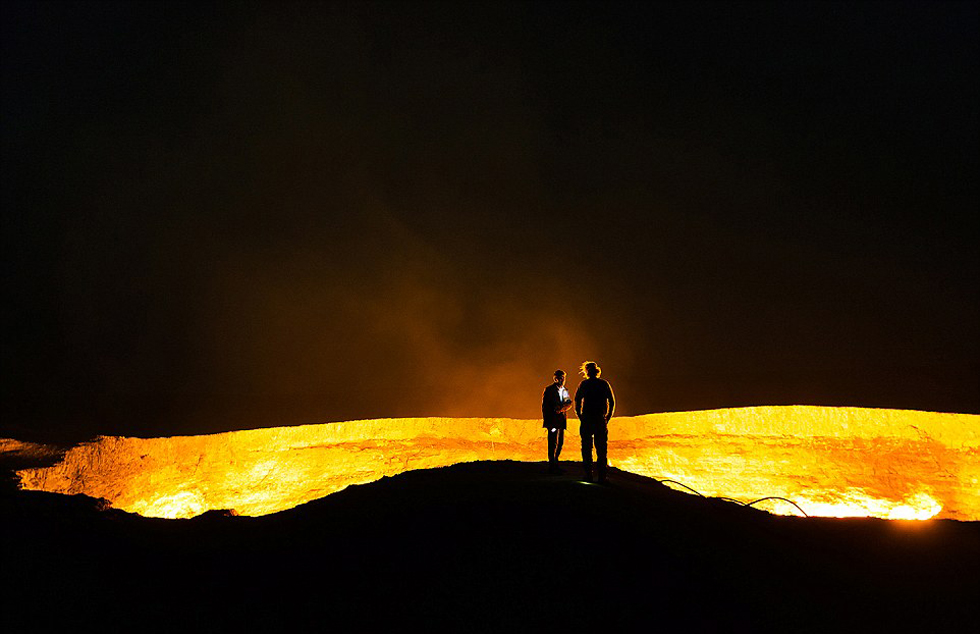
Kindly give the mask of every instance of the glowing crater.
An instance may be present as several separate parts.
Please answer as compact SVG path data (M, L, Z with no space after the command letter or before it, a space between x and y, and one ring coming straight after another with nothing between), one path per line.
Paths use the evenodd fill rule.
M749 501L769 496L787 497L810 515L839 517L867 516L891 519L945 518L980 521L980 416L877 409L792 406L739 408L615 418L610 424L609 459L617 468L647 476L679 481L703 494ZM411 470L482 460L543 461L546 440L538 420L413 418L357 421L230 432L212 435L160 438L102 437L72 448L57 466L19 471L22 488L105 498L115 507L148 516L187 519L213 509L233 509L243 515L257 516L288 509L348 487ZM564 456L575 461L578 453L577 423L571 423ZM758 506L777 514L799 514L791 505L774 499Z

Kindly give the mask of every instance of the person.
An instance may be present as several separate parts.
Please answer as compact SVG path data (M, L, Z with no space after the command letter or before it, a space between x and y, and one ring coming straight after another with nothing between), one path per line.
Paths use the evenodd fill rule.
M583 464L586 482L593 482L593 472L592 449L594 443L596 455L595 475L599 483L604 483L606 478L608 433L607 426L615 410L615 400L612 389L608 382L600 378L601 369L595 362L587 361L581 365L582 374L586 377L579 385L574 398L576 416L580 419Z
M543 427L547 429L547 441L549 468L549 473L558 474L563 472L558 465L558 461L563 445L564 432L567 426L566 412L572 405L572 401L567 390L564 386L566 373L560 369L554 372L553 383L544 389L542 407Z

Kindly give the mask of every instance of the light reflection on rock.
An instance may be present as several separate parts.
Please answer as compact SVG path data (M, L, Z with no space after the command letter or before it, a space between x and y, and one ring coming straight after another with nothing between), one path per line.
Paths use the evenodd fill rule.
M749 501L768 496L788 497L811 515L923 519L931 517L980 521L980 437L980 416L911 411L799 406L773 406L657 414L614 419L610 424L609 461L618 468L643 475L679 481L705 495ZM22 488L106 498L117 508L154 517L187 518L215 509L233 509L243 515L262 515L284 510L345 488L407 471L481 460L543 461L546 441L538 420L414 418L357 421L230 432L212 435L145 439L107 436L72 448L55 467L18 471ZM578 454L576 424L571 423L564 456L575 460ZM759 504L773 513L798 514L793 505L773 501Z

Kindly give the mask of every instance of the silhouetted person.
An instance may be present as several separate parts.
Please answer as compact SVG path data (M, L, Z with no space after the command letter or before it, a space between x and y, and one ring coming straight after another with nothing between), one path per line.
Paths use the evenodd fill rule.
M596 454L596 477L600 483L605 482L607 463L607 444L608 436L607 425L615 410L615 401L612 389L608 382L600 378L601 369L595 362L585 362L582 366L582 372L586 377L580 384L575 395L575 410L581 424L580 429L582 444L582 455L586 481L593 482L592 461L592 448L594 443Z
M542 404L543 427L547 429L549 473L563 473L557 464L563 445L564 432L567 426L566 412L573 405L568 392L564 386L565 378L565 372L559 369L555 371L553 383L544 390Z

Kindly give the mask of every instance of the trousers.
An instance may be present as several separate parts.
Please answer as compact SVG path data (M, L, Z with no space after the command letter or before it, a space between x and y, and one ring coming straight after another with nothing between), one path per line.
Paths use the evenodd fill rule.
M557 429L553 431L549 428L547 433L548 449L548 455L549 463L553 465L557 464L563 445L564 429Z
M580 431L582 443L582 453L583 465L587 477L591 476L593 464L592 456L593 444L596 452L595 473L599 480L604 480L607 466L607 450L608 432L607 425L604 419L593 420L583 419L581 423Z

